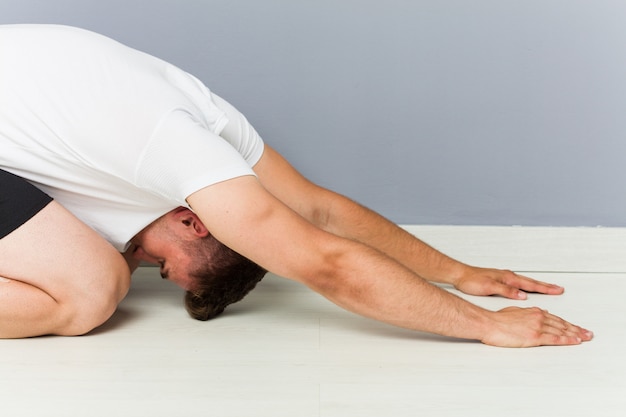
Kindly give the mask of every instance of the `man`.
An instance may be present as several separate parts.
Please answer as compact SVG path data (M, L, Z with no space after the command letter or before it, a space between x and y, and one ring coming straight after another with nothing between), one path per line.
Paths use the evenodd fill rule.
M0 147L0 167L28 180L47 192L121 251L131 250L134 258L161 264L161 274L193 293L196 285L189 272L195 262L186 249L211 232L217 240L269 271L303 283L349 311L399 326L462 338L474 339L497 346L524 346L577 344L592 338L592 333L539 309L508 308L497 312L485 311L425 281L449 283L472 295L498 294L517 299L526 298L521 290L560 294L563 289L508 272L467 266L443 255L376 214L339 195L311 184L260 138L240 113L193 77L167 63L90 32L59 26L0 26ZM0 275L16 280L28 280L19 270L8 275L1 265ZM52 323L47 331L53 332L63 324ZM111 290L98 296L116 299ZM47 332L41 325L33 335ZM32 326L26 319L23 328Z

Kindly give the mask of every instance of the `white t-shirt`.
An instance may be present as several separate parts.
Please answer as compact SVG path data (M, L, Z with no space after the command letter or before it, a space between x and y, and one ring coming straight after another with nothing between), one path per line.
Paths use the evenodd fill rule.
M244 175L254 175L251 167L260 159L263 151L262 140L241 114L223 100L210 92L199 80L168 63L97 34L79 29L52 25L0 25L0 168L25 178L45 191L111 242L118 250L123 251L132 237L152 221L178 206L187 206L185 199L195 191L218 182ZM222 132L238 132L229 135Z

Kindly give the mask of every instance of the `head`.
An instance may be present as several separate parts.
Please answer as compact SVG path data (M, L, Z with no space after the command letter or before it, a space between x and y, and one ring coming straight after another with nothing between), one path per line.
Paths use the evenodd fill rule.
M188 248L190 253L196 253L192 256L196 261L190 271L190 276L195 284L192 289L187 291L185 297L185 305L188 312L193 318L200 320L209 320L221 314L228 305L239 301L252 290L263 277L267 271L251 261L221 243L210 235ZM210 260L202 262L203 259Z
M166 214L140 232L132 241L135 245L134 258L161 265L161 277L175 283L186 290L185 303L188 314L199 320L208 320L221 314L228 305L241 300L245 295L251 291L267 272L261 267L224 245L212 236L194 212L181 207Z

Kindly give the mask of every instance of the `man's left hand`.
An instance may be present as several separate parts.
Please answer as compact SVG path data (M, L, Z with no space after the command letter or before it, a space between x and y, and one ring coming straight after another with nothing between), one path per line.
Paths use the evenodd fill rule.
M481 296L497 295L512 299L525 300L528 292L555 295L559 295L564 292L564 288L556 285L539 281L520 275L508 270L503 270L473 267L468 267L467 271L458 279L454 283L455 288L467 294Z

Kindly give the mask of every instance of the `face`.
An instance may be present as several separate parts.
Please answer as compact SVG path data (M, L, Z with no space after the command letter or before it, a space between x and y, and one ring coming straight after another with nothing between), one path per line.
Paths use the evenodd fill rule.
M152 241L148 239L137 245L132 255L135 259L158 265L160 266L160 274L163 279L166 279L186 290L191 290L193 287L193 279L190 277L189 272L191 261L190 257L184 252L182 248L171 243L165 244L165 242Z
M190 254L188 243L201 237L202 233L198 234L187 217L182 217L190 211L177 210L164 216L144 229L131 240L134 245L133 257L138 260L160 265L160 272L162 277L171 281L186 290L193 290L193 282L190 273L193 261Z

